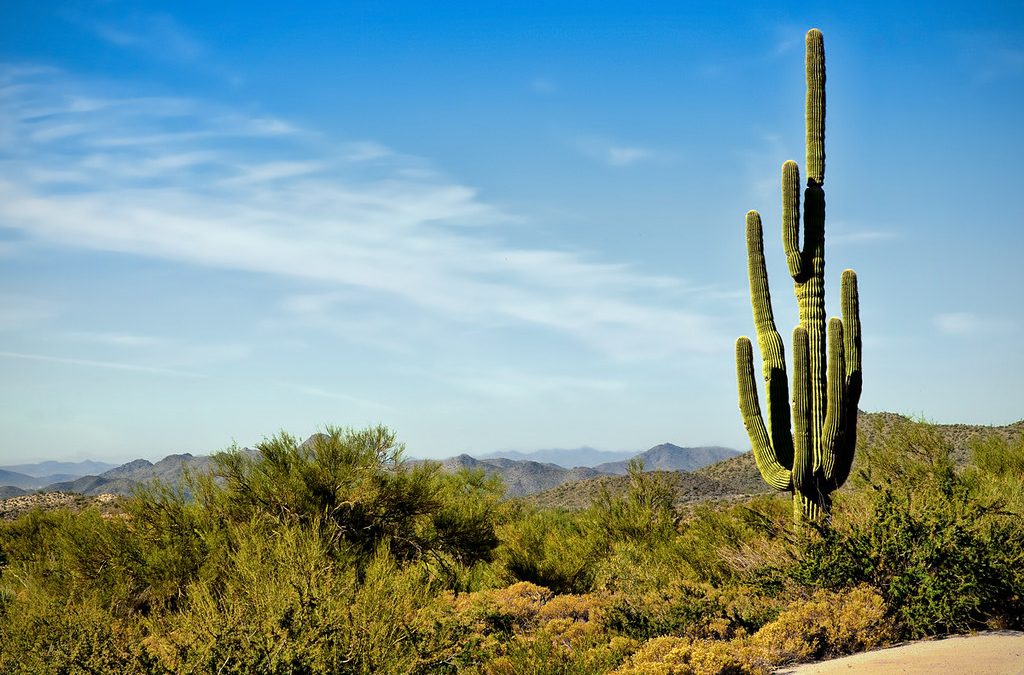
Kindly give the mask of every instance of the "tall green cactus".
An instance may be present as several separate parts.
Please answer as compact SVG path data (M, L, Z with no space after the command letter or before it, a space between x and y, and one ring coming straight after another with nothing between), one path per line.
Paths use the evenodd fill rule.
M791 412L783 342L774 322L764 256L761 219L756 211L747 212L746 233L751 300L758 345L762 356L768 411L768 423L762 418L755 381L751 341L743 336L735 343L740 407L759 471L767 484L776 489L793 491L794 519L819 520L829 515L832 492L843 484L851 471L856 441L857 407L862 387L860 318L856 274L849 269L842 272L842 320L832 317L826 330L824 284L824 235L825 213L824 184L825 72L823 41L820 30L812 29L806 35L806 120L807 186L804 192L804 249L799 246L800 223L799 168L793 160L782 166L782 238L790 274L794 281L800 322L793 332L793 369L792 408Z

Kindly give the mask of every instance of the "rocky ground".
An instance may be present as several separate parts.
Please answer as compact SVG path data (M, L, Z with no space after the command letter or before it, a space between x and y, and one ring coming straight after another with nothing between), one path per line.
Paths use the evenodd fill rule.
M112 494L103 494L93 497L77 494L58 492L46 492L14 497L0 500L0 520L12 520L25 513L37 508L49 509L60 508L70 508L78 510L94 505L98 506L105 512L113 509L120 497Z

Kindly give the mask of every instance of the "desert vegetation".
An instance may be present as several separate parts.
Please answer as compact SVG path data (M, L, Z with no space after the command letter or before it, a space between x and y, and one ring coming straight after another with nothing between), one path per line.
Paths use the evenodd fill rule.
M986 628L1024 628L1024 440L998 435L975 437L972 462L956 464L947 437L928 424L898 421L860 450L851 480L836 496L830 527L794 527L789 496L767 495L680 508L670 483L633 465L625 492L603 491L588 508L570 511L503 498L501 483L474 472L443 473L437 464L405 462L395 436L386 429L331 429L303 444L283 433L262 443L256 456L232 450L214 456L212 474L191 478L187 491L155 484L122 501L114 512L96 507L37 509L0 525L0 668L3 672L544 673L759 673L790 662L841 654L921 636Z

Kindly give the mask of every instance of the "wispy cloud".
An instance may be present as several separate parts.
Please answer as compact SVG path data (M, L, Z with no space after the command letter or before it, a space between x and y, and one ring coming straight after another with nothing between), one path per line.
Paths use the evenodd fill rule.
M58 311L55 304L47 300L28 297L19 294L4 292L0 292L0 331L21 330L29 326L35 325L54 317Z
M943 334L957 336L964 336L987 332L998 329L1008 323L1006 321L982 317L970 312L952 312L948 313L941 313L934 316L933 321L937 329Z
M80 23L90 30L99 38L119 47L132 49L144 52L148 55L163 60L193 62L203 57L206 51L200 41L168 14L162 13L137 13L114 22L81 19Z
M180 377L198 378L205 377L197 373L181 370L143 365L136 364L77 358L27 353L0 351L0 358L19 360L25 360L58 364L95 368Z
M632 144L626 144L595 136L575 138L572 143L573 147L583 155L612 167L629 167L640 163L668 159L668 154L654 149Z
M115 360L126 359L130 361L142 360L155 368L170 370L188 370L203 369L249 358L252 350L249 345L237 342L186 341L169 337L116 332L90 331L70 331L57 336L78 351L88 349L102 357L110 357Z
M54 71L27 71L0 69L0 149L6 158L0 166L0 224L37 240L68 246L146 256L229 270L241 270L313 282L326 292L357 290L367 305L385 306L389 298L448 321L527 323L560 332L620 358L656 357L673 352L711 349L718 338L711 317L679 305L687 287L680 279L639 272L628 265L601 261L583 252L512 246L502 234L517 217L482 200L473 188L447 177L423 159L408 157L370 141L338 143L268 116L247 116L191 100L119 96ZM652 157L652 150L613 145L602 149L603 161L623 167Z
M829 231L827 235L829 244L838 246L849 245L868 244L895 240L900 238L900 234L891 230L875 229L860 229L840 223L831 223L827 226Z
M68 334L69 339L91 342L96 344L119 347L147 347L158 346L166 344L167 340L163 338L146 335L138 335L122 333L100 332L84 332L76 331Z
M519 370L501 369L482 373L477 371L451 375L446 379L475 393L498 398L519 398L553 393L562 394L583 391L616 391L625 386L620 382L609 379L527 372Z
M362 407L381 410L394 410L393 407L376 401L331 390L320 387L290 382L274 381L274 385L283 387L302 394L319 398L324 398L343 401Z

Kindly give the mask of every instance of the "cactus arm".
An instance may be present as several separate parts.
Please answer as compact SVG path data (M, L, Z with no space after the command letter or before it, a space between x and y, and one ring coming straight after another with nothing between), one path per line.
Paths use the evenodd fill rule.
M792 408L794 431L793 487L797 490L805 493L810 489L813 476L813 446L810 440L810 421L808 336L805 329L798 325L793 332L793 386Z
M807 87L806 102L806 152L807 162L806 167L809 184L813 181L817 186L823 186L825 170L825 83L826 79L823 40L821 32L817 29L811 29L806 35L806 58L805 62Z
M846 387L845 370L846 370L843 337L844 333L842 321L838 318L831 318L828 328L828 370L827 374L828 402L827 411L822 432L820 466L823 476L827 478L834 476L837 454L841 454L846 412L844 397Z
M762 336L778 335L773 316L763 245L762 223L758 211L749 211L746 216L746 238L748 261L748 271L751 299L755 328L758 337L759 347L763 349ZM763 353L765 368L785 367L785 361L780 347L767 354ZM781 338L777 341L781 344Z
M777 490L787 490L791 488L791 472L778 461L762 417L759 404L756 381L754 375L752 347L749 338L741 337L736 342L736 361L740 408L744 424L751 442L756 463L763 478L770 487Z
M756 333L763 364L763 374L766 385L766 403L771 443L775 459L785 467L791 466L793 454L788 401L789 394L783 341L774 321L763 247L763 234L760 216L755 210L747 213L746 232L750 292Z
M796 280L803 277L803 257L800 250L799 236L800 232L800 181L798 165L793 160L788 160L782 166L782 200L783 244L790 275Z
M857 380L856 395L848 392L854 411L859 402L861 375L861 351L862 347L861 334L861 326L859 308L859 297L856 273L852 269L848 269L843 272L841 283L841 290L842 298L841 303L845 336L844 347L846 355L846 370L845 375L849 388L853 389L853 381Z
M861 357L861 325L859 313L859 299L856 273L852 270L848 269L843 272L841 285L844 334L845 372L845 404L846 412L844 433L832 472L825 474L828 489L835 490L844 484L851 470L856 446L858 407L862 386Z

